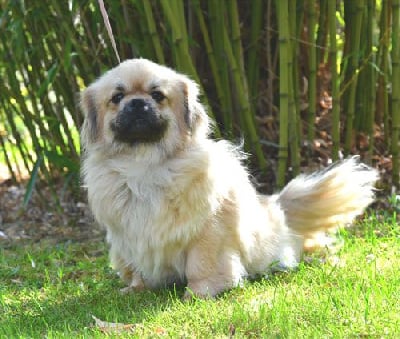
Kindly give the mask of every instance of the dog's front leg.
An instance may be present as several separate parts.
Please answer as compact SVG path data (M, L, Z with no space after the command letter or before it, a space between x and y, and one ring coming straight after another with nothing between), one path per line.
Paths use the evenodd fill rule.
M132 292L136 292L141 291L145 289L145 285L141 276L138 272L136 272L129 267L125 266L119 270L121 277L126 284L127 282L127 287L121 289L120 292L124 294Z
M244 270L240 262L239 257L231 247L227 247L226 243L227 239L221 233L217 234L210 232L210 228L200 236L189 249L187 254L186 269L185 273L188 281L187 289L183 299L190 299L194 296L202 298L211 298L223 291L239 284Z
M125 294L131 292L137 291L141 291L145 289L145 285L142 278L140 273L138 272L122 258L122 256L111 248L111 261L113 265L114 269L118 271L121 278L127 285L127 287L120 289L121 293Z

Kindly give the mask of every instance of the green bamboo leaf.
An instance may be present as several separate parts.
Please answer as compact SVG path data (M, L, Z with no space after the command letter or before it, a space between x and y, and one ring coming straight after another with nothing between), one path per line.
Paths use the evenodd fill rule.
M43 94L47 91L49 87L53 82L57 73L58 69L58 62L55 62L50 68L47 73L47 77L46 78L40 87L37 93L37 96L41 98Z
M64 169L64 168L68 169L69 172L79 172L79 163L75 162L65 154L60 154L55 151L45 151L45 156L51 164L55 166L60 169Z
M26 190L23 201L23 208L26 208L32 196L35 185L38 179L38 176L39 170L44 160L43 155L40 154L37 159L32 170L30 174L30 178L27 185Z

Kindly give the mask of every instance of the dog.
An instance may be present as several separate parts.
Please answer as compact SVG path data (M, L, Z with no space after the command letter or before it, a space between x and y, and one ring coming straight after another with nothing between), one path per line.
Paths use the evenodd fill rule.
M350 223L374 200L374 183L379 178L376 170L361 163L354 157L338 162L323 170L309 175L301 175L295 178L279 193L269 196L258 194L250 181L248 172L243 165L241 151L226 140L217 141L210 139L210 121L204 107L199 101L198 85L188 77L173 70L145 59L130 59L107 72L81 93L81 104L84 120L81 132L83 185L87 188L89 205L97 222L106 229L111 263L127 285L125 292L159 288L173 284L187 285L184 297L213 297L225 290L240 285L244 278L267 274L274 265L287 269L295 268L299 263L305 246L322 233Z

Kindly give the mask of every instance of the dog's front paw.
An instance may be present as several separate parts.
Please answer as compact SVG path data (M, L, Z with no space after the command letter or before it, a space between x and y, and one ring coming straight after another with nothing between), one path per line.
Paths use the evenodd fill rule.
M126 286L128 287L121 288L120 291L121 294L127 294L135 292L140 292L146 289L145 288L143 285L143 287L131 286Z
M182 299L184 301L189 302L195 299L212 299L215 297L209 293L195 292L193 291L189 288L187 288Z
M218 287L209 280L205 279L203 280L195 281L191 281L190 280L183 297L183 300L188 301L196 298L201 299L213 299L216 295L225 289L222 287Z
M145 285L141 277L137 276L134 276L131 281L129 285L127 287L120 289L120 293L123 294L127 294L133 292L139 292L145 290Z

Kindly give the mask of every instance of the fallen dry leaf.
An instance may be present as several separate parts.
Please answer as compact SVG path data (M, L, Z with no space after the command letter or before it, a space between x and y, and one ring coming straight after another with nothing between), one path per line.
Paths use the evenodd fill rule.
M167 330L161 327L158 327L154 330L155 334L160 335L167 335Z
M231 337L235 336L236 330L235 326L231 323L229 326L229 336Z
M93 320L94 319L95 323L95 327L99 329L102 332L107 334L114 333L128 332L132 332L136 329L136 324L131 324L115 323L103 321L92 315Z

